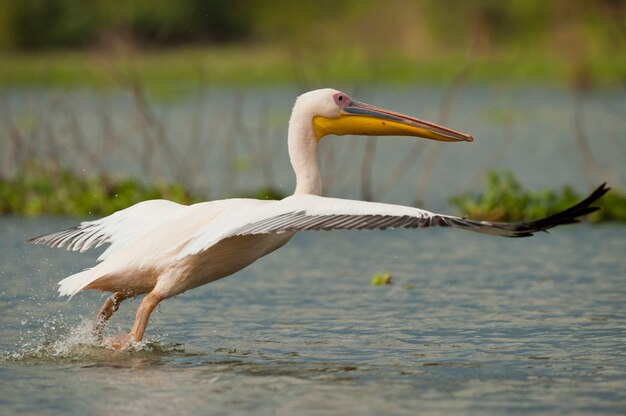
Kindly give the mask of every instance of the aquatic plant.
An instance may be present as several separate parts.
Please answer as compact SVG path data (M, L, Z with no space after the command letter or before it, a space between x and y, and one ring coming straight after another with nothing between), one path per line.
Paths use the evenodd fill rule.
M158 199L162 198L185 204L193 203L201 200L200 196L192 194L180 185L159 182L148 184L129 178L119 179L104 175L100 176L86 177L78 174L53 162L33 161L26 163L12 178L0 178L0 214L18 214L31 216L42 215L107 215L146 199Z
M385 285L388 286L392 284L393 280L391 273L387 272L383 272L385 273L379 273L374 275L371 280L371 284L374 286L381 286Z
M85 177L52 161L35 160L24 164L12 178L0 178L0 214L14 214L31 216L44 215L74 215L78 216L95 215L107 215L145 200L156 199L165 199L184 204L190 204L206 200L203 196L189 191L181 184L160 182L146 183L130 178L116 178L104 175ZM263 199L282 199L285 195L270 186L237 194L235 197Z
M547 216L563 210L579 201L583 198L568 185L558 190L550 190L530 191L524 188L514 175L510 172L492 172L487 173L485 189L481 194L472 194L468 193L451 197L449 201L452 205L459 209L461 214L477 219L492 221L498 221L511 222ZM590 222L626 221L626 195L614 189L602 198L598 203L603 209L588 216Z

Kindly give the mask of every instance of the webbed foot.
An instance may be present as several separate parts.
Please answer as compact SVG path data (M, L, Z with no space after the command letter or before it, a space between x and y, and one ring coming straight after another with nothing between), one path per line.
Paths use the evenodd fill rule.
M132 344L134 340L131 334L121 334L116 336L107 338L102 341L102 345L106 348L109 348L116 351L123 351L128 349Z

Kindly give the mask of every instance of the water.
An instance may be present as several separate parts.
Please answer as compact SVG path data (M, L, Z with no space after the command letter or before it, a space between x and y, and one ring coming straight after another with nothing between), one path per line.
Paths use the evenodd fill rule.
M57 280L94 264L97 253L80 254L24 244L23 239L74 225L79 219L60 218L27 219L0 217L0 414L228 414L428 414L624 414L626 406L626 226L615 225L566 227L528 239L500 239L451 230L310 233L298 235L285 247L233 276L163 302L152 316L145 342L132 351L116 352L105 349L89 334L93 319L105 298L101 293L84 293L68 302L56 297ZM179 179L215 197L269 183L289 193L294 185L285 145L286 124L296 89L281 88L244 91L212 90L171 102L149 102L158 126L146 122L128 92L109 93L7 90L0 92L3 115L29 140L30 150L66 158L75 169L88 175L102 170L147 181L162 178ZM444 144L429 187L421 195L428 207L449 212L445 199L459 192L481 189L486 169L511 169L529 188L555 188L570 183L583 193L609 176L613 186L626 184L624 125L625 91L595 91L584 96L582 112L576 113L572 95L565 90L542 88L519 88L467 87L455 98L447 125L475 135L475 143ZM408 204L416 198L416 179L433 153L430 145L392 188L385 183L415 142L411 139L379 139L372 165L373 199ZM325 189L332 196L361 197L363 148L368 138L325 138L320 147ZM443 90L423 88L373 88L354 95L358 99L436 121ZM138 300L125 301L104 334L110 336L129 330ZM576 139L575 115L581 116L594 159L605 175L590 167ZM0 131L0 172L8 172L13 162L8 128ZM391 287L372 287L371 276L389 271L395 279ZM159 130L170 145L154 147Z
M21 243L24 238L73 224L76 220L59 218L26 219L0 218L0 413L5 414L193 414L371 414L623 414L626 407L626 226L569 226L527 239L503 239L446 229L361 232L304 233L296 236L288 245L238 274L163 302L152 317L145 342L132 352L114 352L101 347L89 333L91 322L105 296L87 292L68 302L55 296L56 280L93 263L97 253L79 254ZM126 301L111 322L107 335L129 330L138 301ZM395 279L389 288L370 285L373 273L389 271Z
M326 195L362 199L368 192L366 183L371 182L369 196L375 201L411 204L418 198L430 209L446 209L446 198L459 193L484 189L484 173L489 170L510 170L530 189L555 189L568 184L583 194L604 181L626 188L626 136L626 90L597 90L581 95L577 106L576 96L568 90L538 86L511 87L500 83L487 86L467 85L454 95L447 112L439 110L446 92L441 88L411 87L339 87L359 100L438 122L447 113L445 125L474 135L474 143L439 143L413 138L327 137L319 147L324 187ZM147 100L148 115L130 91L66 91L39 89L0 90L0 114L28 143L21 152L60 159L80 173L88 175L104 172L123 177L130 175L148 183L160 180L181 182L212 199L221 198L269 185L289 194L294 189L295 183L286 148L287 121L296 96L303 92L294 87L243 89L205 87L171 101ZM0 173L8 171L15 163L12 129L0 129ZM416 147L421 150L399 174L395 170ZM365 156L366 143L375 143L376 150L370 163ZM578 138L582 134L589 143L591 163ZM431 160L435 160L431 178L420 184L421 178L429 176L425 168ZM365 164L372 170L364 175Z

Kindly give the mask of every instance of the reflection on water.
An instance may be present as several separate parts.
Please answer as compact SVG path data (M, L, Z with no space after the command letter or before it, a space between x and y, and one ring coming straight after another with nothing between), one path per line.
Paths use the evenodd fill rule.
M106 350L90 333L92 321L105 295L97 293L80 294L69 302L56 298L56 281L93 263L98 253L80 254L21 244L25 237L71 224L73 219L26 219L0 218L0 305L3 323L0 327L0 410L2 414L107 414L131 411L135 414L356 414L402 414L621 413L626 402L626 283L626 228L620 225L563 227L550 234L519 240L499 239L450 230L314 233L298 235L290 244L237 275L165 301L152 317L145 342L128 352ZM125 302L110 323L106 336L129 330L138 301ZM395 284L387 288L370 285L372 274L391 271Z

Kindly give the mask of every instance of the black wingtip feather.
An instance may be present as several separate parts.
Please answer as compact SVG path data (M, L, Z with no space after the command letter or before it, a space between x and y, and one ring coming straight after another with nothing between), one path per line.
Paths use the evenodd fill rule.
M532 235L536 232L541 231L547 232L548 229L561 225L572 224L582 222L580 218L602 209L598 206L591 206L610 190L605 182L598 187L585 199L571 207L565 210L550 216L534 221L519 223L512 229L513 233L510 237L527 237Z

